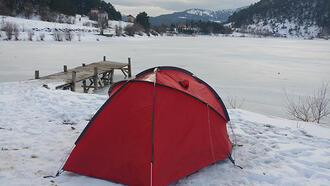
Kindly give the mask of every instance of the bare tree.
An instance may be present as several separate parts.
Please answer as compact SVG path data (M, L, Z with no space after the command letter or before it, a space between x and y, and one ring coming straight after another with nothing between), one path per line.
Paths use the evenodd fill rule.
M10 23L11 22L6 22L3 26L2 30L4 31L7 37L7 40L11 40L13 36L14 28L14 24Z
M115 28L116 37L117 36L121 36L123 32L123 28L120 26L116 25Z
M104 31L108 26L108 19L107 14L103 13L104 14L99 14L98 17L98 26L100 30L100 35L104 35Z
M66 16L66 23L69 24L75 24L76 21L74 16Z
M63 32L56 30L53 32L53 37L55 41L63 41Z
M90 27L92 24L91 22L84 22L83 25L84 26Z
M63 14L59 14L57 18L57 22L60 23L65 23L66 19L65 15Z
M40 40L43 41L44 41L45 35L44 33L40 33L39 36Z
M78 41L81 41L81 32L79 32L77 33L78 39Z
M312 121L311 104L311 97L297 97L299 98L295 100L287 96L287 103L286 108L289 115L295 119L307 122L311 122Z
M143 29L140 25L136 24L132 24L134 25L128 25L124 28L125 34L129 35L130 36L135 36L133 35L138 34L142 32L143 30Z
M64 33L65 35L65 39L68 41L72 41L73 38L73 34L70 29L66 29Z
M134 36L136 31L134 27L132 26L134 25L128 25L124 28L125 34L127 34L129 36Z
M31 30L29 30L28 33L28 39L29 41L33 41L33 37L35 33Z
M227 97L226 101L229 107L230 108L235 109L242 108L245 102L245 101L244 97L243 99L240 99L236 96L227 96Z
M13 30L16 42L17 41L19 40L20 31L19 28L15 23L13 26Z
M311 112L312 111L313 118L315 122L320 123L320 120L325 117L327 117L330 113L329 107L328 107L330 102L330 98L328 97L327 96L328 84L324 84L314 93L313 100L312 104L313 104L312 108Z
M296 99L290 98L286 93L287 104L286 108L289 115L295 119L307 122L313 122L320 123L321 120L329 115L330 115L329 105L330 103L330 99L327 94L328 85L327 84L323 84L317 91L315 91L313 96L306 96L304 97L300 96Z

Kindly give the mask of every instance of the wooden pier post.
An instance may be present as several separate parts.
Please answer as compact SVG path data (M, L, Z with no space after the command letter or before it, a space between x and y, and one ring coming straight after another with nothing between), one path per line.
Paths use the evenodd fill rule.
M64 72L67 72L67 65L65 65L63 66Z
M110 80L110 84L113 84L113 79L114 73L114 69L111 70Z
M84 93L87 93L88 91L86 83L86 80L83 80L82 83L84 85L82 85ZM87 65L84 63L82 63L82 67L85 67Z
M132 75L131 72L131 59L129 56L128 61L128 76L130 79Z
M98 68L96 67L94 67L94 79L93 77L94 81L93 79L94 83L94 87L96 91L98 88Z
M103 56L103 61L106 61L106 56Z
M71 91L75 91L76 79L76 71L72 71L72 80L71 87Z
M35 73L35 79L40 79L39 74L39 70L36 70Z

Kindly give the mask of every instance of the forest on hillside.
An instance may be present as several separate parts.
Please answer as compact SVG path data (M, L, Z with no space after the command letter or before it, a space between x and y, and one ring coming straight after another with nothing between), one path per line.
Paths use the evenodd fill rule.
M15 16L22 15L28 18L32 16L33 14L37 14L45 18L46 14L53 12L60 13L67 15L76 15L74 14L88 15L91 9L94 8L107 12L109 16L109 19L114 20L121 20L121 13L115 9L111 3L104 2L103 0L0 0L0 15L8 15Z
M233 23L233 26L237 28L248 25L257 23L263 20L267 20L276 19L277 21L284 22L287 20L290 22L295 22L302 25L303 23L314 24L322 28L329 30L330 28L330 0L262 0L250 6L250 7L234 13L227 21Z

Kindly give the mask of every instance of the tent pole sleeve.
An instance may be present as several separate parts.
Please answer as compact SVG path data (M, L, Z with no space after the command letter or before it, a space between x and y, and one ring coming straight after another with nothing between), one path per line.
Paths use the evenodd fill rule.
M206 104L207 110L207 115L208 119L207 117L208 121L207 120L208 124L209 132L210 145L211 149L211 153L213 161L214 163L215 161L216 157L215 159L214 147L212 137L212 131L210 117L209 106L210 105Z
M155 162L154 161L154 121L155 105L155 96L156 90L157 74L157 70L159 69L155 68L154 71L155 76L153 90L153 95L152 110L152 132L151 139L152 137L151 142L151 163Z

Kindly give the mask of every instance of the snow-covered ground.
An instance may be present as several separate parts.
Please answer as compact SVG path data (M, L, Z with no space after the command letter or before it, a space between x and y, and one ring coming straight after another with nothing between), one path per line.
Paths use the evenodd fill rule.
M45 176L54 174L68 155L76 139L92 116L105 101L108 97L104 95L85 94L42 88L43 81L28 81L0 83L0 185L121 185L107 181L88 177L64 171L58 178L42 178ZM235 168L230 161L226 159L204 168L193 174L176 181L171 185L288 185L330 185L330 127L309 123L298 122L260 115L242 110L229 110L230 115L239 146L234 148L234 156L238 164L245 169ZM231 138L233 138L232 132L228 129ZM211 81L210 77L203 80Z
M7 23L15 24L18 28L20 32L19 31L18 41L15 41L14 35L12 41L19 42L20 41L29 41L29 33L33 32L32 40L41 42L40 36L43 35L45 36L43 40L56 42L54 39L53 34L55 30L63 31L70 30L73 36L72 41L92 41L101 40L107 39L107 37L98 35L100 32L99 28L96 28L97 22L91 20L87 17L78 15L75 17L71 17L75 24L61 23L41 21L37 16L32 19L26 19L18 17L4 16L0 16L0 29ZM111 20L108 22L109 28L105 29L104 32L106 34L115 35L115 30L116 26L124 28L128 25L133 24L121 21L113 21ZM7 39L5 32L0 30L0 42ZM66 40L63 38L64 42Z

